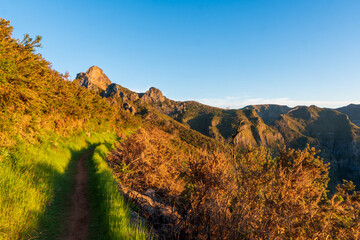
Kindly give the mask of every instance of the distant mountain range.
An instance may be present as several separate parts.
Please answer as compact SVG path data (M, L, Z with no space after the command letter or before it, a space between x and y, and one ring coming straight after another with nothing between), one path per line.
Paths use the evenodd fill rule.
M360 105L351 104L337 109L321 108L314 106L299 106L292 108L285 106L268 104L264 105L252 105L239 109L223 109L209 106L193 101L176 101L166 98L160 90L152 87L146 93L137 93L110 81L100 68L93 66L85 73L79 73L73 82L78 86L82 86L95 91L102 96L111 99L112 103L118 105L134 115L143 115L151 110L168 116L180 123L182 128L192 129L206 136L219 141L229 142L244 148L250 144L254 146L263 146L276 149L278 145L286 145L287 147L303 149L308 144L322 151L320 155L327 161L331 163L330 175L331 179L330 185L331 189L343 179L352 180L358 187L360 183Z

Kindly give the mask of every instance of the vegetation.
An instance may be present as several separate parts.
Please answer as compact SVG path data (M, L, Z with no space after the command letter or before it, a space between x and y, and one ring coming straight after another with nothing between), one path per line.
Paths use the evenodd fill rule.
M133 214L117 188L123 189L127 198L138 206L134 207L141 219L147 219L159 238L170 239L360 239L360 193L355 191L353 183L345 181L332 195L328 195L329 165L316 155L318 151L308 146L303 150L293 150L280 147L275 155L270 149L263 147L241 149L225 142L236 129L239 142L246 143L250 140L258 145L263 142L282 143L275 130L265 125L255 110L234 111L217 109L191 102L182 113L185 105L179 103L176 113L178 122L156 110L161 108L154 103L145 103L139 98L134 103L139 111L135 117L122 109L123 100L113 98L105 99L68 81L65 76L52 69L50 64L34 51L40 44L41 37L32 39L26 34L22 42L11 37L12 30L8 21L0 20L0 239L58 239L64 230L63 222L69 207L69 197L73 186L76 160L85 152L95 149L93 155L88 160L91 217L89 238L94 239L143 239L152 238L144 226L134 224ZM277 122L278 129L286 128L290 137L298 143L313 128L307 128L308 124L323 125L315 121L322 113L315 109L294 111L284 118L290 121ZM355 136L360 129L351 126L346 133L340 128L339 133ZM333 117L347 123L347 118L342 115L329 113ZM112 149L119 135L123 140ZM130 90L119 87L126 94L133 94ZM125 131L130 129L135 132L126 137ZM165 104L176 104L168 99ZM164 104L162 111L168 110Z
M97 239L101 240L110 239L151 239L151 237L144 226L137 226L132 222L130 208L125 201L123 197L120 193L117 186L117 182L112 172L108 166L103 160L111 148L111 144L103 144L96 147L91 159L89 159L88 164L90 178L89 182L90 186L91 219L90 226L90 239Z
M23 139L31 143L42 140L38 136L40 132L44 136L48 130L64 136L75 133L80 129L85 129L89 131L95 131L99 129L115 129L124 123L123 114L119 114L120 109L114 107L97 95L83 88L79 88L66 79L63 75L51 69L50 63L43 59L41 55L35 53L35 47L39 46L40 36L33 41L27 34L22 42L11 38L12 29L9 25L9 21L0 18L0 124L0 146L12 147L17 141L17 139Z
M70 196L73 186L76 162L82 154L94 148L96 144L104 142L114 142L114 137L125 129L135 127L140 123L136 118L132 118L120 109L113 106L96 94L76 86L67 80L65 76L52 69L50 63L35 52L35 48L40 46L41 37L31 38L27 34L22 41L11 38L12 28L6 20L0 18L0 207L0 239L27 239L31 238L50 239L58 239L64 229L63 223L69 207Z
M179 218L164 223L163 216L152 216L151 212L144 210L143 215L149 219L163 238L172 239L277 239L358 239L360 235L360 194L354 191L352 183L348 182L338 186L338 191L331 197L327 196L328 166L317 155L315 149L308 147L302 151L281 148L275 157L270 150L265 148L249 148L245 151L225 145L217 150L213 151L194 147L181 141L175 134L170 135L158 129L140 130L120 144L109 160L121 183L145 195L151 189L155 190L156 196L151 199L165 203L173 208L172 213Z
M86 151L93 145L104 141L112 135L110 134L94 134L89 138L85 133L69 138L63 138L55 135L51 135L41 143L30 145L24 142L18 142L16 146L10 150L2 149L0 169L1 174L0 183L0 233L1 239L26 239L32 236L38 236L42 239L49 239L59 235L63 229L62 223L68 208L69 196L72 190L72 183L74 179L75 161Z

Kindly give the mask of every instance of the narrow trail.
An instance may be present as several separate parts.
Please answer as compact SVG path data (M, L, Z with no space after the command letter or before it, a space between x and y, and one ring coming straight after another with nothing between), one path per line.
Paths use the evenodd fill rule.
M88 230L90 219L90 210L88 198L88 175L86 165L86 159L93 152L88 152L81 157L77 164L76 168L77 168L76 172L75 187L74 191L71 197L71 206L69 215L65 223L67 228L67 232L62 239L65 240L86 240L88 235Z

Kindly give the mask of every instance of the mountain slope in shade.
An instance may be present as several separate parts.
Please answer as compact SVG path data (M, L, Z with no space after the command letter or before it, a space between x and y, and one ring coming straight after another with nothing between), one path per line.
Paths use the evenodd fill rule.
M352 180L355 184L360 185L360 128L355 125L349 120L348 116L332 109L325 109L314 106L309 107L297 107L293 109L286 114L280 116L282 118L274 123L276 129L281 133L285 140L286 145L293 148L303 148L308 144L321 150L321 156L327 161L331 162L331 180L330 184L333 187L344 179Z
M359 127L360 127L360 104L351 104L349 105L344 107L338 108L336 110L347 115L348 115L349 119L355 124Z

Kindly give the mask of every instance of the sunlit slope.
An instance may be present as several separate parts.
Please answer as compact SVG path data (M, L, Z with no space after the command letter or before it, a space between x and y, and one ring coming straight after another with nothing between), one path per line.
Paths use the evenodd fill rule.
M0 239L56 239L60 235L63 228L62 222L67 212L68 202L74 178L75 163L82 154L100 143L113 143L116 139L116 133L121 131L128 126L134 126L138 124L135 117L131 118L125 111L112 105L100 96L73 84L63 75L52 69L50 63L34 50L40 45L40 36L33 39L26 35L23 42L12 38L12 28L6 20L0 18L0 207Z
M120 121L118 111L99 96L76 86L69 81L61 74L51 68L51 64L44 59L41 55L35 52L35 47L39 45L40 38L32 39L27 36L21 41L11 38L12 28L7 20L1 19L0 22L0 106L1 110L0 115L0 146L12 146L15 142L17 138L26 139L29 141L36 141L40 132L49 131L53 131L61 133L70 133L82 128L90 128L95 125L110 124Z

